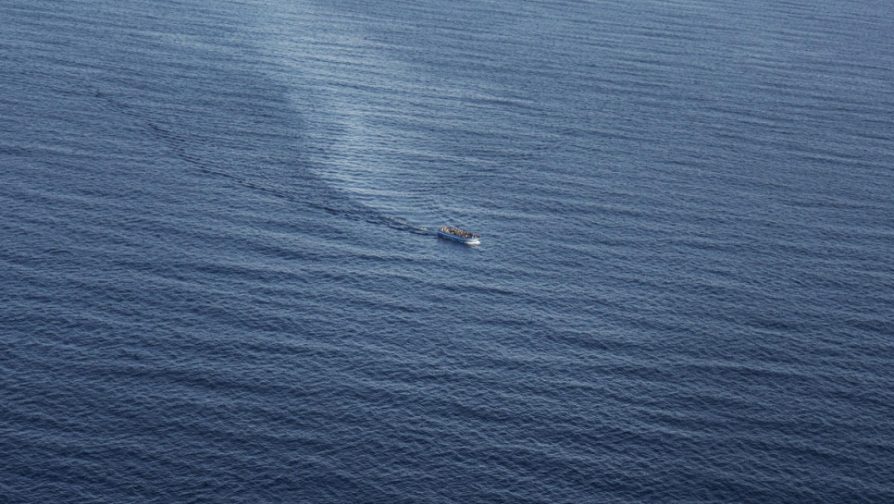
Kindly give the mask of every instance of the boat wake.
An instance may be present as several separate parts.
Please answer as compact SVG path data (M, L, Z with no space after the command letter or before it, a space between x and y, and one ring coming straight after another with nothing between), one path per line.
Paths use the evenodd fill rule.
M434 230L413 223L404 218L392 216L352 199L349 195L327 183L310 170L301 170L303 178L312 180L312 190L305 189L299 194L280 185L276 186L259 180L237 175L220 168L217 164L193 153L190 147L190 140L170 128L152 120L135 107L89 84L88 85L94 96L119 113L130 117L134 123L141 125L149 134L160 142L172 153L186 164L202 174L224 179L253 191L315 209L343 219L383 226L399 231L428 236L437 234Z

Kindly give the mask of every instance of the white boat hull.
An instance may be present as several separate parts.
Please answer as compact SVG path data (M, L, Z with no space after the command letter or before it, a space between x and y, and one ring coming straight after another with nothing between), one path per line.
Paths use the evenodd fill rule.
M441 238L462 243L469 245L479 245L481 240L477 237L466 238L462 237L449 233L438 231L438 236Z

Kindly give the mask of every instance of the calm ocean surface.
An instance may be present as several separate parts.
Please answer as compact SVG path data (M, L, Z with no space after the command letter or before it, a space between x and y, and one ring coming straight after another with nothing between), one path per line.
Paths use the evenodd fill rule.
M294 0L3 0L0 14L0 503L545 503L894 502L894 2L877 0L335 1ZM437 240L432 230L449 222L483 233L478 249Z

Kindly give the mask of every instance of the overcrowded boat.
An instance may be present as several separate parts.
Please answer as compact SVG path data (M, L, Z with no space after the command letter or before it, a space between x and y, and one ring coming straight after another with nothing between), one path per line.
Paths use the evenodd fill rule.
M438 231L438 237L463 243L469 245L476 245L480 244L480 234L471 232L454 226L442 226Z

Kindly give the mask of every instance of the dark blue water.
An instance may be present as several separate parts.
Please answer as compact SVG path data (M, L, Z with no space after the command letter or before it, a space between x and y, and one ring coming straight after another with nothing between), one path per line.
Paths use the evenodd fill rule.
M894 502L894 4L883 1L505 1L5 0L0 5L0 497L3 503L245 502L376 503ZM431 231L445 222L468 226L484 235L478 249L439 241Z

